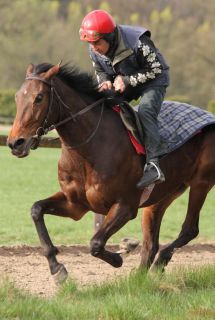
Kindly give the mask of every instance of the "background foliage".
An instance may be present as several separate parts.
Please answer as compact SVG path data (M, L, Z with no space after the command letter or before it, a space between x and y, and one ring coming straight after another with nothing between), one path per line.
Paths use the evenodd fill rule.
M87 45L79 40L78 32L81 21L86 13L93 9L100 8L108 10L115 18L118 23L144 26L150 28L153 39L165 56L171 68L171 85L168 91L168 96L175 96L184 97L193 104L206 108L209 100L215 99L215 90L214 59L215 53L214 40L215 22L214 18L215 6L214 0L201 1L197 0L190 1L184 0L156 0L152 1L148 0L142 1L136 0L128 1L122 0L114 1L84 0L80 1L72 0L0 0L0 37L1 49L0 72L0 89L17 89L23 81L26 67L30 62L37 64L45 61L56 63L61 59L65 62L73 62L83 69L92 70L88 55Z

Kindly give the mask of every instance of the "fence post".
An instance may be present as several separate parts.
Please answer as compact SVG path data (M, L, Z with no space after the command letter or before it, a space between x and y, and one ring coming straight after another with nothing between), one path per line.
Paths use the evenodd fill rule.
M98 231L103 222L105 218L106 217L100 214L95 213L94 222L94 229L95 233Z

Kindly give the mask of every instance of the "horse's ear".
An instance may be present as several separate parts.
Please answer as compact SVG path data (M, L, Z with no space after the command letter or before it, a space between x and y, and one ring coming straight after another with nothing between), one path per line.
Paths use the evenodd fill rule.
M26 77L32 74L34 67L34 65L30 63L27 68L26 73Z
M49 80L55 76L59 71L60 69L60 65L58 64L56 65L55 65L51 68L44 74L44 78L47 80Z

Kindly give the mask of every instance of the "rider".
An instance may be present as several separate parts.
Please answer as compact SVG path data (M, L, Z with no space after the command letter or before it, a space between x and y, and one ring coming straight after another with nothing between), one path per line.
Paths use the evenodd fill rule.
M146 187L151 184L163 182L165 178L159 166L159 157L166 152L164 147L161 142L158 130L157 119L166 91L166 88L169 84L169 69L163 57L150 38L151 32L143 27L138 27L123 25L116 25L111 15L103 10L94 10L86 15L83 20L79 31L81 40L89 42L89 49L90 55L99 85L100 91L113 89L122 93L125 100L130 101L141 97L138 112L140 120L144 130L146 154L146 162L143 175L137 185L139 189Z

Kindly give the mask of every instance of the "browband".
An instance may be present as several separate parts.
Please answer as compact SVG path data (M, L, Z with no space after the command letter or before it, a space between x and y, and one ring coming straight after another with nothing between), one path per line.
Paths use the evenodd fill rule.
M47 80L36 75L33 74L28 76L24 79L29 80L38 80L48 85L49 86L51 86L51 82Z

